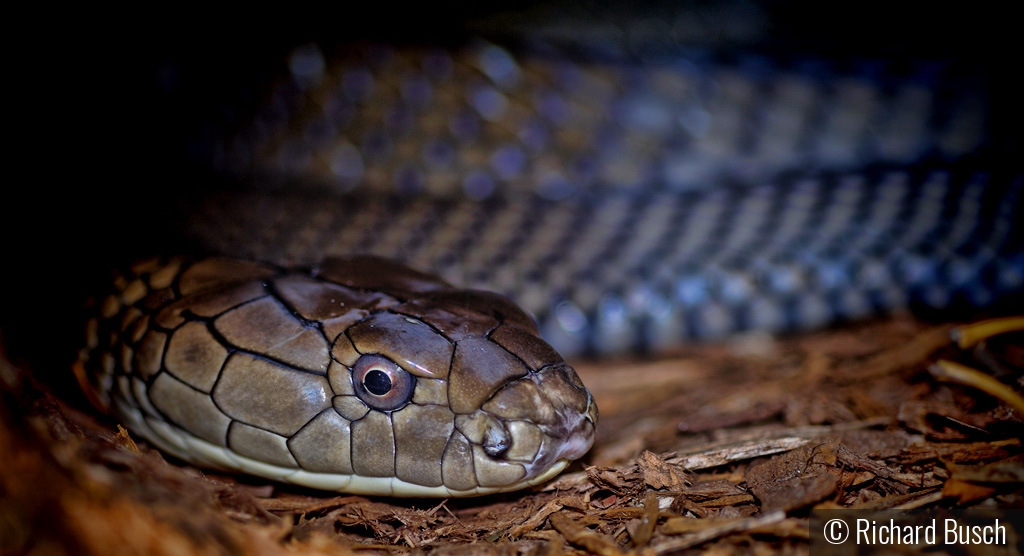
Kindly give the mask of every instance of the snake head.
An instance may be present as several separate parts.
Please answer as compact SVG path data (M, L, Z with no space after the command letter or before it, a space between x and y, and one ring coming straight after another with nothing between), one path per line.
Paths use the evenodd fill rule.
M81 365L92 373L87 382L132 431L174 456L200 465L235 470L301 485L355 493L406 496L466 496L518 489L548 480L591 447L598 413L594 401L571 367L541 338L533 320L513 303L493 293L457 289L434 276L373 257L332 259L310 272L226 259L136 265L136 274L119 281L119 291L104 301L99 319L93 321Z

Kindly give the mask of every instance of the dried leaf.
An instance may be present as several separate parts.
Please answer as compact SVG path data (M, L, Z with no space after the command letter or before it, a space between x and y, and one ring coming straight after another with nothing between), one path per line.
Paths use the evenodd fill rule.
M668 489L672 491L679 491L689 484L684 470L678 466L668 463L662 458L650 451L644 451L637 461L640 470L643 475L645 484L655 489Z

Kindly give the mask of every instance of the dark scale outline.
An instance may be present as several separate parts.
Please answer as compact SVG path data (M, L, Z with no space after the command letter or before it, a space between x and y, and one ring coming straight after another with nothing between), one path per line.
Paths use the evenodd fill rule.
M211 402L229 421L222 444L226 449L228 445L227 432L230 428L230 423L237 421L242 422L249 426L277 434L256 425L233 418L218 404L212 393L222 379L224 367L235 354L242 353L267 361L289 370L322 376L326 376L326 372L322 374L298 368L260 353L241 348L228 341L215 327L214 322L221 316L246 305L269 296L275 298L287 309L286 303L269 290L267 294L240 303L226 309L210 317L199 316L186 309L179 314L183 321L178 326L169 329L152 323L147 329L162 332L167 335L160 357L160 368L147 379L143 379L134 368L129 372L117 363L113 377L114 382L111 393L119 393L119 388L116 383L118 373L140 379L145 385L145 392L147 396L147 404L141 404L136 398L132 405L145 415L144 407L149 406L158 413L154 416L192 435L189 429L172 419L159 409L150 397L152 385L159 375L164 373L193 390L209 397ZM227 350L227 355L217 373L217 377L209 393L200 390L166 368L165 359L172 335L189 322L200 322L205 324L212 337ZM192 260L184 262L169 287L173 292L175 297L151 311L142 311L146 315L152 317L168 306L185 298L180 289L180 281L183 274L200 260ZM279 266L263 264L276 272L274 278L287 274ZM121 312L134 305L122 305ZM261 280L265 289L269 289L266 281ZM118 333L120 343L125 337ZM134 399L134 388L129 391ZM148 292L154 293L165 287Z

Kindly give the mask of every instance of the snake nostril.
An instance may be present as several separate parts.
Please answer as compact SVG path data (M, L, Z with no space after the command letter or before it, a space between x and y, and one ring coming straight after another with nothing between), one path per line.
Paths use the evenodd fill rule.
M501 455L508 450L511 440L506 430L500 423L492 422L486 429L483 441L483 449L490 457L496 457Z

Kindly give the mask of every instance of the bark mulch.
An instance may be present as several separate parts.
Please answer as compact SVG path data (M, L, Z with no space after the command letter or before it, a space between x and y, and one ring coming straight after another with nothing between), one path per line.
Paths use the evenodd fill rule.
M962 348L951 340L952 324L928 324L900 314L883 320L779 340L755 333L715 345L694 346L656 358L577 363L577 370L596 396L601 410L597 443L589 455L553 482L533 490L472 499L396 500L320 492L198 470L164 458L117 427L117 423L50 395L28 369L0 360L0 554L149 554L158 555L255 554L629 554L807 552L811 508L1024 508L1024 410L1020 395L1024 381L1024 340L1020 332L1004 334L970 345L976 327L961 330Z

